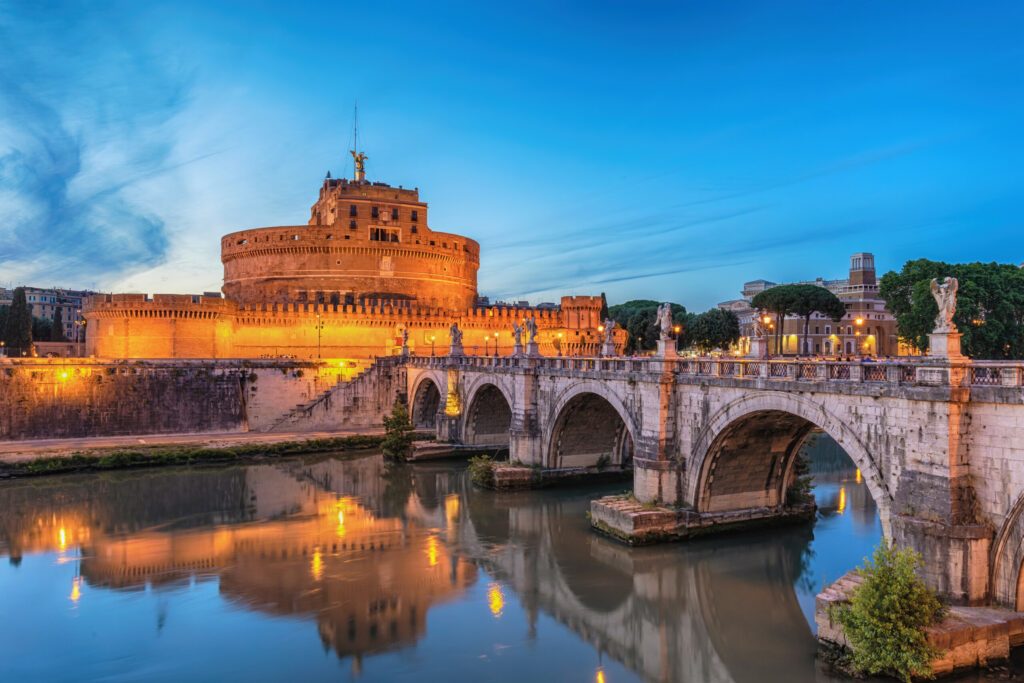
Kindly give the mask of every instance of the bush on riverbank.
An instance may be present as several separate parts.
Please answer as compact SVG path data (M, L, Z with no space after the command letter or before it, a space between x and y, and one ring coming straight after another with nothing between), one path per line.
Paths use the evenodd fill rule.
M936 596L916 574L922 565L921 556L912 549L897 550L883 540L870 560L857 570L864 580L852 593L849 604L835 609L834 617L842 626L851 650L849 665L856 673L892 675L908 683L915 677L931 677L930 661L939 653L928 643L925 628L940 619L943 609Z
M483 487L494 488L494 471L495 463L489 455L478 455L470 458L468 467L471 480L473 483Z
M344 451L366 450L380 447L384 438L379 435L353 435L340 437L300 440L272 443L254 443L216 448L205 446L157 446L127 449L119 449L95 453L76 453L66 456L44 456L30 461L0 465L0 473L9 476L28 476L83 471L101 471L140 467L218 463L228 463L261 457L284 457Z
M385 436L381 444L381 449L387 459L395 461L403 461L411 454L413 437L413 428L408 411L404 403L400 401L396 401L392 409L391 415L384 418L383 423L385 430Z

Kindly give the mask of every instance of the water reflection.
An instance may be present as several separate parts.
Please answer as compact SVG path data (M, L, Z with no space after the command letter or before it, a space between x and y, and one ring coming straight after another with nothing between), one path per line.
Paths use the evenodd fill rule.
M17 648L20 656L0 658L0 680L89 680L116 675L151 680L338 680L338 663L350 679L484 680L691 681L829 681L815 664L810 612L819 586L855 565L880 537L877 515L867 491L853 469L815 472L821 515L819 524L678 545L631 549L592 535L583 516L595 489L497 495L473 490L461 466L445 465L390 468L377 456L345 461L330 458L211 470L175 470L19 481L0 485L0 552L11 560L0 572L0 641ZM317 656L309 646L316 643L331 657ZM156 629L144 627L154 613Z

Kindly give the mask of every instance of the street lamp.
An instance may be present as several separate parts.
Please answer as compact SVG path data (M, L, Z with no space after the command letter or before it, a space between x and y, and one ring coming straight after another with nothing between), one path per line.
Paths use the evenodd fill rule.
M488 355L488 343L490 339L490 335L485 335L485 343L484 356Z
M562 356L561 341L563 336L563 332L559 332L558 334L557 332L557 350L558 356Z
M325 323L321 319L321 314L317 312L316 317L317 321L316 326L318 334L318 345L317 358L320 359L321 357L321 334L323 327Z
M496 358L499 354L498 348L498 344L499 332L495 332L494 335L495 344L494 351L494 355Z
M435 348L434 344L436 337L434 334L430 335L429 339L431 346L431 356L433 357L435 354Z

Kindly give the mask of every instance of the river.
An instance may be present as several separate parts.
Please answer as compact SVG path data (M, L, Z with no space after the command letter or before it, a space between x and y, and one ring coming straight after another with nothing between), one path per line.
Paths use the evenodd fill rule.
M151 470L27 479L0 484L0 681L478 681L697 682L834 681L815 661L814 593L868 556L882 535L878 515L857 470L825 449L814 454L815 492L820 510L815 524L769 529L680 544L631 549L592 534L585 517L590 498L627 487L626 483L500 495L473 489L463 465L454 463L388 467L378 454L345 459L325 457L217 468Z

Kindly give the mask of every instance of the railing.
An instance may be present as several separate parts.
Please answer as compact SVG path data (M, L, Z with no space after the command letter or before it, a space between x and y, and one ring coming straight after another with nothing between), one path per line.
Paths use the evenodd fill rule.
M412 367L429 367L444 368L453 366L495 370L526 368L573 373L600 373L616 375L671 372L683 377L705 377L741 381L838 382L901 385L950 385L981 387L1024 387L1024 362L982 362L944 363L925 358L896 361L854 361L724 358L600 357L454 356L410 356L404 360Z

